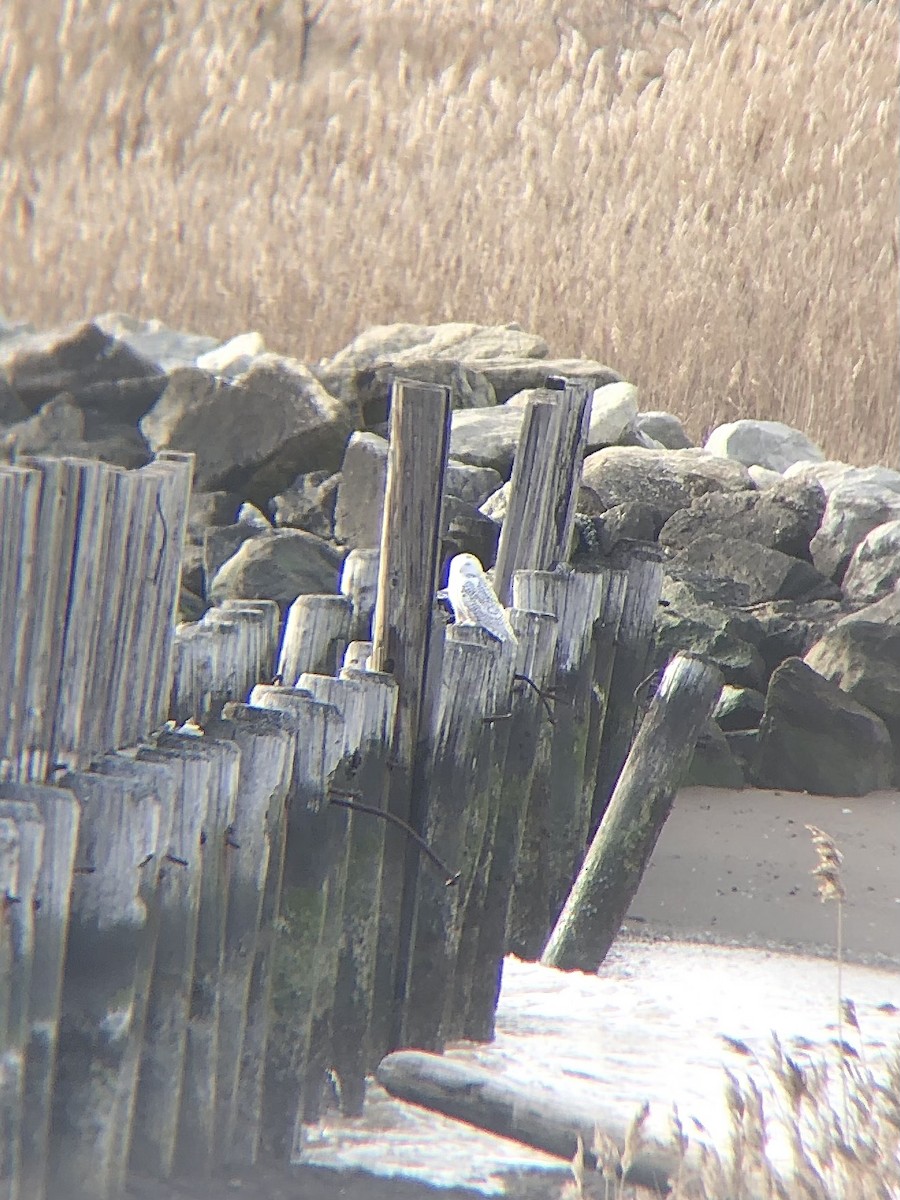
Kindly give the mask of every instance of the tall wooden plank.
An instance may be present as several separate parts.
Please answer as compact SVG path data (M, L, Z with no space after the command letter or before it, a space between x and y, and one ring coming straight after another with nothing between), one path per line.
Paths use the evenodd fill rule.
M395 817L408 823L420 820L413 810L413 782L423 698L427 691L435 586L439 567L443 485L449 445L450 397L448 389L398 381L393 384L389 451L376 604L373 619L371 668L394 676L398 685L398 707L388 809ZM418 857L396 830L387 832L378 956L397 965L392 992L397 1000L391 1042L398 1036L413 927Z
M35 625L36 610L33 575L37 548L36 543L42 483L42 473L17 466L4 466L0 471L0 527L5 531L0 543L0 594L5 598L0 608L0 780L21 778L21 759L27 703L30 654Z
M324 595L300 595L291 605L288 611L276 672L282 683L291 687L296 686L300 675L306 672L330 675L337 671L350 633L352 602L346 596Z
M64 954L68 932L70 893L81 806L69 790L37 784L8 782L0 785L0 801L16 802L39 811L43 828L43 842L40 867L35 888L34 921L34 955L30 981L29 1022L22 1123L21 1196L30 1200L40 1200L44 1197L48 1139L59 1022Z
M595 832L594 811L593 805L598 776L602 744L610 702L611 683L614 669L616 648L627 589L627 573L621 570L604 568L608 575L601 614L594 627L594 668L590 720L585 758L584 781L584 805L591 814L590 837Z

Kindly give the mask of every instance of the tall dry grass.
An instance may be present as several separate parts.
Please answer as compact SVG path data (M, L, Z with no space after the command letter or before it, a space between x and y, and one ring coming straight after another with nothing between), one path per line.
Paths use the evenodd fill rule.
M0 309L44 324L117 308L225 337L251 326L273 347L310 359L329 354L369 324L398 320L518 322L546 337L555 353L599 356L641 386L644 406L669 408L687 418L695 435L716 421L743 416L779 417L806 429L834 455L866 462L898 460L898 165L897 18L893 0L624 0L331 0L304 40L303 14L314 6L291 0L5 0L0 9L0 230L4 243Z

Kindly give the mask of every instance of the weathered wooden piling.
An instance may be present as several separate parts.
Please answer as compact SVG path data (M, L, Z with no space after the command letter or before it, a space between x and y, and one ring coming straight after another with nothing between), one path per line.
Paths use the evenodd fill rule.
M610 581L608 571L565 571L547 572L518 572L514 581L515 606L534 611L553 613L557 618L557 661L552 689L554 706L547 819L543 845L547 863L544 892L545 912L544 937L554 923L582 861L588 837L590 817L589 797L585 800L584 771L591 720L592 689L596 649L593 641L595 622L600 618Z
M536 766L541 757L541 745L549 759L552 707L543 695L552 685L557 635L555 618L550 614L511 609L509 616L518 640L515 664L517 680L513 686L508 726L509 737L502 774L485 895L477 925L478 940L469 984L462 1031L464 1037L488 1042L493 1036L495 1011L499 996L516 867L522 846L528 802Z
M208 1174L213 1167L215 1147L216 1083L218 1062L221 979L224 961L230 857L234 852L228 843L234 818L240 770L240 751L233 741L168 733L157 740L159 747L208 764L206 813L202 829L200 853L202 868L191 996L186 1035L183 1078L174 1162L181 1174Z
M15 987L15 933L9 905L4 904L0 919L0 1063L10 1059L11 1067L10 1078L0 1081L0 1193L10 1198L18 1193L20 1181L19 1173L20 1155L18 1116L16 1109L16 1095L21 1074L17 1067L16 1032L12 1017L21 1003ZM0 818L0 885L4 886L6 895L16 896L19 888L19 832L15 820Z
M608 701L608 711L603 730L591 816L591 829L596 828L608 803L627 757L634 735L639 702L639 688L646 682L653 630L663 581L663 552L656 543L629 543L616 548L611 557L610 567L626 570L628 578L617 638Z
M106 1200L111 1196L117 1165L112 1156L119 1141L119 1123L122 1117L120 1079L132 1036L138 970L149 934L147 909L140 897L142 871L158 852L159 808L157 801L136 796L128 781L111 776L80 772L66 774L60 782L80 800L82 811L72 891L49 1150L49 1195L70 1200Z
M0 585L5 602L0 606L0 708L7 716L0 729L0 780L23 778L22 760L25 737L25 716L36 614L47 601L46 595L32 595L42 489L42 475L37 470L29 470L20 465L3 465L0 469L0 527L5 531L0 543Z
M339 679L303 674L299 685L324 702L333 704L344 717L344 755L331 781L329 796L331 804L357 806L349 811L346 852L347 870L343 908L343 922L330 1033L331 1062L340 1082L342 1112L357 1116L362 1110L369 1057L369 1033L374 1003L374 971L386 822L376 814L383 811L388 779L387 759L392 745L398 686L391 676L371 672L343 671ZM359 805L374 810L366 813Z
M472 774L484 730L484 718L492 715L499 644L494 648L470 638L468 631L451 625L447 632L432 755L427 774L427 806L423 828L424 836L433 853L460 879L454 883L430 866L419 872L415 911L414 936L405 1001L402 1039L405 1045L426 1049L444 1048L444 1012L459 944L463 892L472 879L475 864L464 861L469 834L469 811Z
M40 814L43 834L40 864L34 892L34 950L30 982L28 1011L29 1023L23 1101L20 1176L20 1197L41 1200L44 1194L49 1129L58 1029L63 966L68 927L70 892L80 809L72 792L35 783L0 783L0 801L19 804L26 810L34 809Z
M691 760L698 736L710 719L722 687L722 676L715 666L697 657L679 654L670 662L631 749L613 795L577 879L540 960L550 966L594 972L603 961L618 932L671 807L676 790Z
M390 438L376 605L373 618L371 668L394 676L398 686L398 705L387 807L394 816L422 832L413 783L423 697L427 692L435 586L439 567L443 485L449 446L450 390L397 380L392 387ZM395 1007L388 1043L399 1037L413 918L418 857L399 828L386 829L381 920L378 955L381 962L391 961Z
M377 593L380 553L379 549L353 549L346 557L343 566L340 584L340 593L350 599L352 607L350 641L370 641L372 634L372 620Z
M302 673L334 674L339 668L350 633L352 602L348 597L335 595L300 595L289 607L278 663L276 675L285 686L294 687Z
M583 802L587 813L591 814L590 836L594 831L594 800L606 721L610 706L610 693L617 645L627 589L628 576L624 570L602 567L607 576L601 613L594 625L594 666L589 729L585 757Z

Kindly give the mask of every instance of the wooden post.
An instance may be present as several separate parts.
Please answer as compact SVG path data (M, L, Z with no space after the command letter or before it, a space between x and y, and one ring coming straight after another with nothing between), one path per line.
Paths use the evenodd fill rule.
M712 714L722 688L722 677L716 667L698 658L679 654L669 663L623 769L611 801L541 959L545 965L593 972L601 964L617 934L671 807L677 787L689 765L698 738Z
M46 595L34 596L33 574L35 563L35 551L43 483L42 473L19 466L3 465L0 469L0 526L5 531L0 543L0 594L5 598L0 608L0 710L6 714L0 730L0 780L26 778L23 761L27 704L31 676L29 664L34 671L43 670L43 664L31 663L30 649L35 635L35 622L47 600Z
M555 698L548 822L544 842L547 866L545 899L547 905L545 931L553 925L583 859L589 832L590 808L585 799L584 770L590 724L595 650L593 642L594 624L602 612L610 573L590 571L518 572L513 583L516 607L552 613L557 616L557 661L553 692Z
M220 984L223 966L228 895L228 859L233 852L227 843L234 816L240 768L240 750L231 740L166 734L158 739L159 748L204 760L209 766L207 805L201 840L202 870L192 986L184 1059L184 1070L174 1163L176 1169L185 1174L210 1174L214 1160L216 1096L220 1006Z
M373 1007L373 987L385 828L385 822L373 814L352 810L349 815L347 847L347 880L344 893L343 924L330 1035L330 1063L340 1079L342 1112L355 1117L362 1112L369 1055L369 1031ZM387 761L393 741L397 686L391 675L361 672L343 672L340 679L304 674L299 683L321 701L333 704L344 716L344 757L332 780L333 802L341 803L340 789L352 790L351 802L382 810L388 777Z
M254 600L234 599L224 599L217 607L222 611L241 614L242 618L252 624L257 633L254 643L258 651L258 657L253 663L252 675L247 686L247 692L258 683L268 683L273 679L281 624L280 609L277 602L263 599Z
M192 718L204 727L213 719L214 697L217 691L217 647L220 639L214 627L191 623L181 623L177 628L173 651L173 677L169 711L170 717L180 724Z
M272 970L271 1024L266 1045L264 1080L262 1084L262 1116L257 1134L259 1152L269 1160L289 1161L303 1116L303 1093L308 1070L312 1032L312 1016L320 969L327 965L326 916L330 908L342 912L342 867L345 849L340 820L346 814L326 804L327 780L339 756L336 749L343 737L343 719L336 709L297 689L261 685L251 692L251 704L287 713L295 725L294 765L288 806L283 881Z
M352 606L350 639L354 641L370 641L372 634L372 618L376 601L379 570L380 551L376 549L353 549L346 557L343 566L340 584L340 593L350 599Z
M447 631L433 756L429 765L424 835L431 849L450 871L462 872L461 880L453 885L430 865L419 872L414 934L404 1010L403 1043L425 1049L443 1049L444 1012L459 944L462 903L476 864L465 861L469 818L469 797L476 754L481 742L484 718L491 715L499 650L473 640L460 627L450 626Z
M0 799L0 821L11 823L16 828L18 847L18 882L15 890L4 894L11 945L8 981L9 988L2 1075L0 1083L0 1195L17 1200L24 1182L22 1152L26 1055L30 1040L31 1018L30 1007L32 974L34 958L34 900L42 856L43 825L39 810L31 803Z
M19 1131L16 1107L20 1071L16 1069L16 1031L13 1023L14 1015L20 1004L15 985L15 932L9 905L4 904L0 913L0 1053L4 1062L8 1054L13 1064L11 1079L0 1082L0 1194L7 1200L12 1200L19 1190ZM0 883L6 895L16 896L19 888L19 831L14 820L0 818Z
M139 897L147 913L145 931L135 969L135 999L132 1013L131 1034L120 1068L118 1080L119 1102L112 1150L111 1190L114 1195L124 1189L131 1138L138 1074L149 998L156 959L160 920L159 878L170 839L175 802L175 774L167 764L135 760L131 757L113 753L98 760L93 766L95 772L116 777L129 788L136 803L157 803L159 811L158 852L139 871Z
M43 827L43 845L35 892L34 919L34 953L30 984L29 1016L30 1026L27 1049L22 1123L21 1200L43 1200L52 1094L58 1032L63 965L69 920L69 903L80 808L71 792L42 784L0 783L0 800L38 811Z
M509 725L509 741L505 757L486 893L478 925L478 941L462 1035L473 1040L489 1041L493 1038L495 1012L500 991L507 930L517 863L522 845L530 790L542 741L549 747L550 720L546 703L536 689L546 693L552 685L557 637L556 620L552 615L512 609L509 616L518 640L515 672L526 679L514 684Z
M130 1160L136 1169L164 1179L172 1174L183 1079L184 1061L196 950L202 868L201 841L207 814L211 775L210 757L176 747L160 748L147 746L138 751L137 762L162 766L172 776L173 806L168 843L159 876L159 929L155 967L148 997L135 1106Z
M300 675L306 672L331 675L337 671L350 633L352 602L346 596L324 595L300 595L291 605L288 612L276 673L285 686L295 687Z
M634 737L640 685L646 680L653 632L663 580L663 552L654 542L617 547L612 556L611 566L627 570L628 580L617 639L591 816L591 828L597 827L608 804Z
M66 773L61 782L81 801L82 811L72 895L49 1150L49 1188L52 1195L74 1200L105 1200L112 1195L118 1165L112 1153L119 1144L120 1076L132 1036L137 975L148 931L148 914L141 896L141 874L157 853L160 815L157 801L136 797L129 783L115 777L83 773Z
M479 971L486 969L479 956L479 941L485 918L485 908L496 840L496 831L512 720L511 695L518 647L508 643L498 644L480 629L463 626L456 630L457 637L487 645L496 658L491 692L468 788L465 841L463 857L459 919L459 942L442 1021L443 1036L450 1041L467 1035L468 1009Z
M392 389L390 439L377 595L373 621L371 668L378 672L392 674L398 683L398 704L388 809L396 817L416 827L420 819L413 809L413 780L423 699L427 691L435 588L439 566L443 484L449 446L450 390L397 380ZM396 1004L390 1042L399 1036L413 925L418 856L398 829L386 831L378 957L395 965L393 992Z
M585 758L583 803L585 812L593 815L593 803L597 780L603 735L609 707L610 688L614 667L616 647L627 588L627 575L625 571L600 568L607 576L601 613L594 626L594 670L590 704L590 719ZM588 839L594 835L595 827L592 819Z
M386 1058L378 1068L377 1079L391 1095L571 1161L575 1156L580 1137L589 1169L597 1165L592 1149L597 1128L613 1140L622 1155L631 1114L608 1111L602 1105L563 1101L551 1092L549 1096L537 1083L532 1087L468 1063L413 1051L401 1051ZM672 1146L641 1140L624 1181L665 1194L669 1189L669 1180L677 1171L678 1163ZM607 1194L621 1194L617 1182Z
M228 703L215 733L229 736L240 749L240 770L234 817L228 836L230 884L220 996L220 1018L216 1094L217 1160L226 1160L236 1120L237 1090L251 976L255 957L270 850L267 826L270 810L277 820L285 805L293 767L293 738L277 715L244 704Z

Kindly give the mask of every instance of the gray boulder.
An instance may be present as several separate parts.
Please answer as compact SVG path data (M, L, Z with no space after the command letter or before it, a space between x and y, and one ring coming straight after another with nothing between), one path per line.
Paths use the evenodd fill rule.
M498 472L503 479L509 479L524 417L524 409L513 406L505 406L488 409L459 410L453 413L451 420L450 454L457 460L477 467L488 467Z
M763 492L710 493L693 501L689 508L675 512L659 533L659 543L673 550L688 548L699 536L714 535L750 541L790 556L808 561L810 541L818 529L825 507L825 493L817 482L793 481L782 483Z
M318 366L313 372L324 388L360 414L361 423L367 427L379 429L388 421L392 388L395 380L400 379L447 387L450 391L451 405L454 409L493 407L496 402L494 391L487 379L473 367L453 360L419 358L399 363L392 361L376 363L360 367Z
M182 554L181 581L183 587L195 597L202 598L205 590L206 581L204 568L205 564L204 546L192 543L188 543L184 546Z
M234 337L197 357L196 366L200 369L222 376L233 377L245 373L257 358L266 353L263 337L257 332L248 332Z
M11 456L34 454L64 455L71 452L69 446L84 439L84 415L68 395L62 394L53 399L45 402L35 414L7 428L0 442L3 454Z
M582 479L585 486L595 492L604 509L626 502L641 502L656 510L658 530L679 509L688 507L696 497L712 492L749 490L753 486L746 468L737 463L695 449L673 450L647 450L629 447L611 446L588 455L584 462Z
M444 502L443 515L444 531L442 537L443 557L448 558L460 553L470 553L475 555L486 569L495 564L501 526L484 515L474 506L453 496L447 496Z
M764 712L765 700L763 693L754 689L726 684L723 688L713 714L715 722L723 732L732 732L757 728Z
M721 534L698 534L674 555L672 563L744 583L748 589L747 603L754 604L769 600L840 599L840 589L809 564L753 541Z
M621 376L605 364L586 359L503 358L494 360L482 359L473 364L494 388L497 404L505 404L523 391L544 388L549 377L564 378L571 381L589 380L596 389L612 383L621 382Z
M202 490L239 490L260 506L300 474L313 469L338 469L348 437L357 423L357 413L329 394L300 362L274 355L262 355L246 373L230 382L196 369L175 370L160 400L141 421L141 430L153 450L170 449L195 452L195 485Z
M109 336L127 344L139 355L165 372L181 367L195 365L199 356L212 350L221 344L220 339L206 335L197 335L174 330L155 319L147 320L116 312L108 312L94 318L94 324Z
M680 420L675 416L663 411L652 410L637 414L635 425L636 429L664 447L673 450L691 448L694 444L687 434Z
M225 491L207 492L192 490L189 503L187 532L189 539L199 544L203 544L205 528L226 526L234 523L242 498L239 494Z
M752 639L759 634L751 617L723 610L712 605L691 601L684 594L677 606L671 603L660 607L655 623L653 651L648 669L662 669L675 654L688 649L710 660L718 666L726 683L762 691L766 686L767 671L761 656Z
M582 532L590 524L592 548L602 557L608 557L619 543L625 541L654 541L656 524L654 509L640 502L630 502L613 506L598 516L589 516L580 511L576 515Z
M855 551L842 581L843 594L852 604L871 604L888 596L900 586L900 518L879 525L870 531Z
M338 542L352 549L375 548L380 546L387 472L388 441L370 432L355 432L349 439L344 455L337 492L334 516L334 536Z
M638 409L638 389L628 382L615 382L596 388L592 395L590 417L586 445L588 451L618 443L626 431L633 428Z
M743 789L747 783L741 763L734 756L724 733L714 722L710 722L698 738L692 759L681 785L685 787L696 786L715 787L737 790Z
M810 546L814 564L824 574L838 582L842 580L853 554L869 532L884 523L900 518L900 493L870 481L851 480L839 484L831 490L820 527Z
M836 624L848 624L855 621L868 621L887 624L900 624L900 587L898 587L881 599L844 615Z
M228 561L239 550L243 543L257 536L257 532L248 523L237 522L224 526L211 526L204 530L202 538L203 556L203 587L200 594L208 597L214 579L222 565Z
M704 448L710 453L735 460L748 467L755 464L781 472L798 461L824 460L824 454L805 434L780 422L745 419L717 426L708 437Z
M161 370L127 344L112 337L93 323L84 323L67 328L0 342L0 366L7 381L28 411L34 413L44 404L65 391L75 405L80 405L84 390L125 380L165 380Z
M444 489L446 495L455 497L467 503L478 507L502 485L502 478L494 468L478 466L457 461L448 460Z
M846 695L841 689L796 657L784 661L772 675L759 731L754 776L760 786L838 796L860 796L889 786L893 771L893 753L889 734L881 718Z
M396 363L437 358L450 358L456 360L492 360L500 358L544 358L549 350L542 338L524 332L518 325L486 326L469 323L448 323L431 326L400 323L373 327L363 332L330 359L323 361L320 366L357 368L388 361Z
M832 628L810 648L804 659L808 666L840 687L842 691L880 717L891 735L895 759L894 784L900 783L900 625L857 621Z
M268 505L276 527L286 527L303 529L327 540L334 538L334 518L337 494L342 478L341 474L325 471L315 471L298 476L289 488L272 498Z
M900 471L881 466L866 467L862 468L837 460L828 460L819 462L800 461L787 468L784 472L784 478L813 477L820 482L828 497L836 487L844 485L870 485L874 487L900 492Z
M791 657L803 657L815 642L821 638L842 616L842 605L834 600L819 600L800 602L783 600L759 604L753 607L753 617L762 634L754 641L765 663L767 676L784 660Z
M209 599L216 604L228 598L258 598L276 600L283 608L289 605L301 594L337 594L343 556L326 542L302 530L283 529L252 536L219 568L209 588Z

